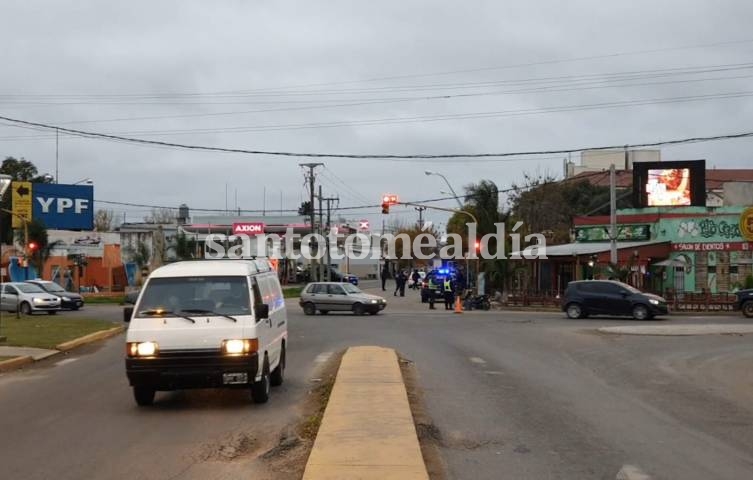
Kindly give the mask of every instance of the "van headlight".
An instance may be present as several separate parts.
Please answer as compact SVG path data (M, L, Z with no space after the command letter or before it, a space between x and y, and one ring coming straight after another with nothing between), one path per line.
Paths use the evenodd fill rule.
M222 345L222 353L230 355L240 355L255 352L258 350L258 339L229 339L227 340L223 340Z
M653 305L658 305L660 304L659 300L653 299L649 299L649 302Z
M157 342L147 341L145 342L129 342L127 345L127 350L128 356L133 357L148 357L155 356L159 350Z

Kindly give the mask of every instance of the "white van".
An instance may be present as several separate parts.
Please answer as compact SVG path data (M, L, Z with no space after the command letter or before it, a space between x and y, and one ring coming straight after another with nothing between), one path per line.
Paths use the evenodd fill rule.
M143 406L152 404L156 392L194 388L249 388L255 403L264 403L269 399L270 387L282 384L286 362L287 330L286 308L278 278L267 260L200 260L179 262L158 268L149 276L131 312L126 344L126 372L137 404Z

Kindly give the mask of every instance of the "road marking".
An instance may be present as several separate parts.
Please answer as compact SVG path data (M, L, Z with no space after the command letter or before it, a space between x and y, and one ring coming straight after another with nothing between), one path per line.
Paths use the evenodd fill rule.
M483 371L488 375L503 375L503 372L499 371Z
M318 363L317 364L326 362L331 356L333 352L324 352L320 354L315 358L314 363Z
M638 467L633 465L624 465L618 473L617 472L616 480L651 480L651 477Z
M487 363L486 362L486 361L481 358L477 357L470 357L469 360L473 363L482 365Z
M58 366L60 366L74 362L78 360L78 358L69 358L57 362L53 365Z

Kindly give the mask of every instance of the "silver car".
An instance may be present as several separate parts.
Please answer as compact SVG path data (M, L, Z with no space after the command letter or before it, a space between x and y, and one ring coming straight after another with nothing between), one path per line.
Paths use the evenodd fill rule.
M349 283L325 282L315 282L307 285L301 294L299 303L306 315L313 315L318 311L322 314L326 314L332 311L349 311L357 315L369 314L374 315L378 313L386 307L386 300L381 297L365 293L355 286Z
M36 285L22 282L11 282L0 284L0 308L5 311L14 312L18 310L25 315L29 315L35 312L46 311L51 316L61 309L61 301L58 296L47 293L40 287Z

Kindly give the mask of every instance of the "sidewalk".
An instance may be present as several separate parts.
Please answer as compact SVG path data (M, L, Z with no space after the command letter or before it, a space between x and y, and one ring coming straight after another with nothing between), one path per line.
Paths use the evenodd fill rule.
M313 447L303 476L304 480L334 479L429 480L421 452L396 353L391 349L376 347L351 347L344 355Z
M8 346L0 346L0 356L5 357L31 357L34 361L38 361L59 353L59 350L24 347Z

